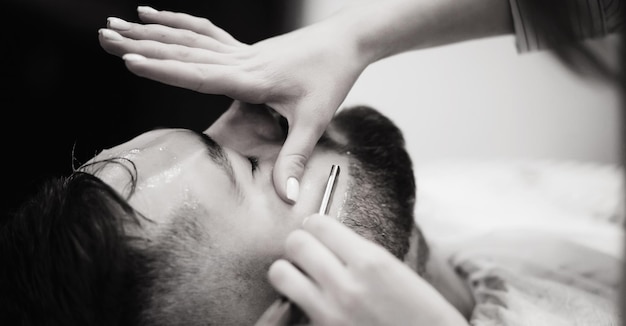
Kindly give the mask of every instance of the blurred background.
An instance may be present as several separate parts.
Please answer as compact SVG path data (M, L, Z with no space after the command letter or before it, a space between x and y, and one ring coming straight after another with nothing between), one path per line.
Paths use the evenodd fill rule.
M97 29L105 26L107 17L114 16L137 22L136 6L144 5L206 17L241 41L251 43L315 22L331 14L352 0L222 0L186 1L156 0L145 2L114 0L6 0L2 30L2 74L4 78L0 105L5 111L4 145L5 193L2 204L3 212L11 211L44 177L70 173L73 164L81 164L99 151L127 140L144 131L157 127L180 127L203 130L231 103L227 97L202 94L157 83L129 73L120 58L107 54L98 44ZM366 70L346 100L344 105L367 104L384 112L404 130L408 146L418 168L438 161L465 159L490 160L525 159L569 160L614 165L620 161L619 93L616 86L604 80L580 77L559 63L548 51L517 54L513 35L473 41L398 55L375 63ZM617 66L618 36L611 36L603 39L587 41L612 65Z

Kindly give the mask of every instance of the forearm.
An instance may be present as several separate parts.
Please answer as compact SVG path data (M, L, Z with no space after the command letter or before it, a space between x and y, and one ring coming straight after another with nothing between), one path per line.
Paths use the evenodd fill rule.
M510 8L508 0L375 0L363 4L349 6L343 9L329 19L337 24L337 30L342 32L353 42L362 60L371 63L386 57L410 50L426 48L485 37L514 33Z

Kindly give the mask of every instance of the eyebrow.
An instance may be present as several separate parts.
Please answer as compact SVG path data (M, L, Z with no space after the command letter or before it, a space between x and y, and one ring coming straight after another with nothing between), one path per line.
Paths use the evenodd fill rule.
M208 154L212 161L220 167L226 174L235 189L237 194L240 201L243 199L243 194L240 186L235 175L233 167L230 160L224 150L222 146L216 142L208 135L204 133L193 131L193 132L202 142L205 146L207 150Z

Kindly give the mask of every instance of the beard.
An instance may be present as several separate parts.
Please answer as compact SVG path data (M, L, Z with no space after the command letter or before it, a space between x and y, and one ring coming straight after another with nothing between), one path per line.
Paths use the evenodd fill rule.
M401 260L409 250L412 231L418 230L418 251L417 272L422 275L428 254L425 242L414 222L416 187L412 162L406 150L403 135L394 123L374 109L360 106L339 111L318 143L321 147L349 157L349 183L344 205L339 215L340 221L360 235L380 245ZM252 313L244 316L225 307L229 295L269 302L272 298L259 296L275 293L264 290L272 288L266 280L266 272L274 258L250 262L248 258L238 258L222 259L216 256L215 261L206 263L215 254L200 234L193 233L203 227L190 224L194 215L203 216L209 213L180 211L174 215L186 217L175 222L171 231L163 234L149 253L154 260L151 270L155 281L146 294L150 300L142 316L147 323L166 324L181 322L186 325L204 324L209 320L219 325L233 324L232 320L237 320L236 324L251 324L248 320L241 322L240 318L256 315ZM197 284L219 284L218 289L229 289L225 291L201 292L205 289ZM198 261L204 261L203 265L213 266L209 274L197 272ZM250 305L256 307L265 307L266 303ZM232 265L225 264L227 260L237 262ZM224 285L229 276L234 281Z
M319 145L349 157L350 161L350 181L344 207L339 216L340 221L362 236L381 245L398 258L402 259L409 249L411 233L415 227L418 234L418 274L423 272L428 255L428 248L421 232L415 225L414 214L416 199L416 185L412 161L406 150L402 133L392 121L374 109L364 106L357 106L340 110L329 125L328 131L320 140Z

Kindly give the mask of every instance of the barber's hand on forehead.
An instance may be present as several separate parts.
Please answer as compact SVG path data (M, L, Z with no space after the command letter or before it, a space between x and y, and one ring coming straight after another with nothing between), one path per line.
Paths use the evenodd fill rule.
M286 259L277 260L270 268L269 275L270 283L306 314L312 325L467 325L465 319L428 283L406 265L380 246L363 238L344 225L327 216L314 215L310 217L301 229L291 232L286 241Z
M296 202L299 191L299 181L315 145L364 67L356 62L351 48L342 51L349 44L336 35L338 31L320 27L305 28L249 45L240 42L208 20L181 13L158 11L148 7L139 7L138 11L142 24L131 23L117 18L109 18L107 28L100 30L99 42L107 52L124 58L128 69L137 75L164 83L204 93L225 95L237 100L254 104L266 104L286 118L289 125L289 132L275 165L273 179L277 193L287 202Z

